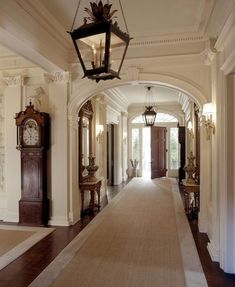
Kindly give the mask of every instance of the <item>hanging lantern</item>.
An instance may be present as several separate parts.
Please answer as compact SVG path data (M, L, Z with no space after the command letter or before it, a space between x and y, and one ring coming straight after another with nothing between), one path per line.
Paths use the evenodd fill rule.
M152 126L154 125L157 113L156 112L154 109L154 105L152 97L151 85L147 87L146 95L146 99L145 112L142 114L145 125L146 126Z
M90 15L86 18L85 16L83 25L76 29L75 30L71 29L70 34L81 65L84 72L84 76L99 82L101 80L106 80L115 78L119 78L120 72L127 49L131 38L128 33L122 32L118 26L116 21L113 25L112 18L117 10L111 11L112 4L108 4L103 5L102 1L99 1L98 5L94 2L90 2L91 10L85 7L85 11ZM125 24L126 23L122 9L121 8ZM74 23L78 10L77 9L74 20ZM78 9L80 4L80 0L78 4ZM91 22L87 23L89 19Z

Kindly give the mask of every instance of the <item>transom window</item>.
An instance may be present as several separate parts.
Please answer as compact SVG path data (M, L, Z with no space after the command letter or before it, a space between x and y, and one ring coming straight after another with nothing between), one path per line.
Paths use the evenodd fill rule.
M157 116L155 121L158 122L178 122L178 121L174 116L164 113L157 113ZM139 115L135 117L132 121L133 124L140 123L144 123L144 121L142 115Z

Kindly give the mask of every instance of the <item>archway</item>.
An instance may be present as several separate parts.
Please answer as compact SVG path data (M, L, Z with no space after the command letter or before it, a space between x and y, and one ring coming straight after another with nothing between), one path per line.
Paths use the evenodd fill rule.
M70 123L69 142L69 147L70 153L69 161L70 171L73 176L70 177L70 186L72 187L70 190L70 207L73 208L75 204L73 199L78 197L74 196L75 192L77 196L78 184L77 176L78 172L77 158L77 150L79 143L77 140L78 113L82 105L89 99L91 99L95 96L104 94L108 90L119 86L126 85L131 85L134 83L147 83L165 86L175 89L185 94L197 104L200 109L202 109L203 104L207 102L207 95L203 88L199 88L196 84L192 84L191 81L188 81L179 77L179 78L167 75L153 74L143 73L139 73L134 76L124 76L122 80L117 80L102 82L98 84L89 80L85 80L77 82L77 84L75 80L73 87L73 92L72 97L68 105L68 119Z

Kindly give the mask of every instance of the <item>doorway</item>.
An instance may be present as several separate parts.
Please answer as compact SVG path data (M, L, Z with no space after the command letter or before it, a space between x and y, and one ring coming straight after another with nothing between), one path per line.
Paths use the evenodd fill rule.
M141 176L145 178L152 178L165 176L178 178L179 158L178 128L177 126L178 120L174 117L168 114L158 113L156 123L153 129L158 127L165 131L165 138L162 142L163 145L162 148L155 146L156 139L153 140L154 144L151 149L151 128L145 126L142 120L142 116L138 116L133 119L130 124L130 132L129 159L135 160L135 159L139 162L137 169L137 176ZM159 165L161 162L161 167L158 165L162 171L160 173L151 175L151 166L154 156L151 155L151 150L157 156L160 152L160 156L157 160ZM131 172L128 173L131 175Z

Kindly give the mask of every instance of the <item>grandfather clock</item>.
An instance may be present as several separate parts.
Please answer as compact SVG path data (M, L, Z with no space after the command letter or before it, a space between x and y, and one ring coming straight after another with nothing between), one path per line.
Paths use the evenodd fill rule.
M26 225L43 226L47 225L49 214L49 205L47 195L47 150L49 146L49 127L50 119L49 114L35 110L33 105L30 102L25 111L22 111L16 114L17 136L17 149L20 150L21 156L21 198L19 202L19 224Z

